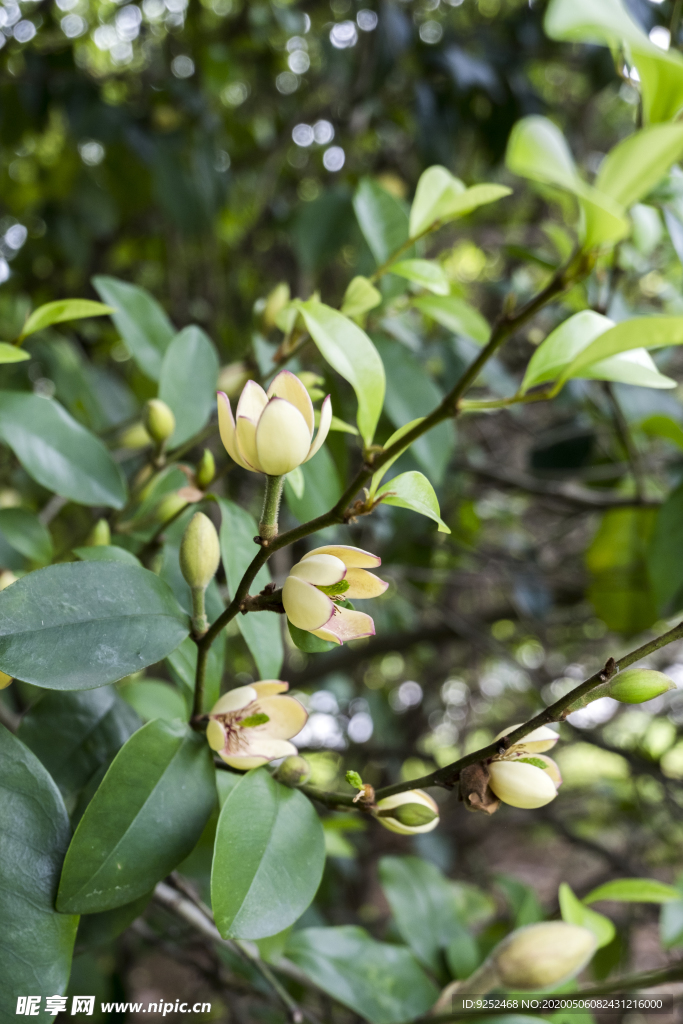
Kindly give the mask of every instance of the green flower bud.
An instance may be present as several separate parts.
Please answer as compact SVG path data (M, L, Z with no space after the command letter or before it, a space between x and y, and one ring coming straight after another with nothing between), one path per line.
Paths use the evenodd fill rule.
M143 420L145 428L152 439L158 445L163 445L173 434L176 425L175 416L167 404L158 399L151 399L146 404L143 411Z
M432 798L422 790L417 789L386 797L378 801L373 811L374 815L383 826L391 831L406 835L428 832L437 827L439 820L438 806Z
M146 447L152 439L142 423L136 423L123 431L119 436L118 443L123 447L129 449L137 449Z
M111 543L111 533L109 524L106 519L100 518L90 532L86 541L86 546L109 546Z
M180 567L185 580L193 590L199 589L204 590L216 573L220 559L220 547L217 533L211 520L203 513L197 512L192 518L185 531L180 548Z
M606 690L606 695L621 702L629 704L639 704L650 700L676 687L671 679L662 673L653 670L643 669L630 669L619 674L610 681Z
M213 454L209 449L205 449L197 466L195 477L198 487L202 490L206 490L213 480L215 475L215 462Z
M150 518L150 524L162 525L167 522L188 505L187 499L182 497L178 492L169 492L163 496L155 507Z
M277 779L284 784L293 787L304 785L310 776L310 764L301 756L289 755L282 763L277 770L276 775Z

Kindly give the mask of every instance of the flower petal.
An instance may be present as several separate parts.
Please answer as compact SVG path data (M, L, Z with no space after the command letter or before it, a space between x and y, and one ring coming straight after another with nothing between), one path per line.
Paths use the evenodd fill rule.
M328 554L333 555L342 560L347 567L352 568L369 568L381 565L381 558L373 554L362 549L347 545L326 545L315 549L304 555L302 561L310 558L315 555L322 554Z
M257 705L257 711L267 714L270 721L257 728L260 736L268 735L270 738L289 739L298 734L304 726L308 717L307 711L297 699L289 696L277 695L259 698Z
M546 805L556 797L557 789L550 775L544 770L533 765L516 761L501 760L489 764L490 777L489 784L491 789L498 798L512 807L532 809Z
M337 557L326 554L320 554L311 558L305 559L293 566L290 571L291 575L317 586L330 586L344 579L347 573L344 563Z
M268 402L268 397L262 387L252 380L248 380L243 389L236 410L236 417L244 416L245 418L250 419L257 423Z
M256 446L256 434L257 422L244 416L238 415L236 422L236 443L238 452L243 460L253 471L260 472L264 472L259 463Z
M436 814L436 818L422 826L406 826L394 818L381 817L381 824L390 831L401 834L413 834L431 832L439 823L439 808L435 801L423 790L417 789L387 797L377 802L377 810L389 810L407 803L422 803Z
M312 631L325 625L334 613L335 606L329 597L309 583L290 575L285 582L282 594L282 601L288 618L294 626L305 630Z
M558 789L562 784L562 778L559 766L557 764L554 760L546 755L535 753L534 758L544 762L546 767L544 769L551 778Z
M265 473L274 476L286 474L300 465L305 459L310 447L310 433L304 417L296 407L284 399L272 398L262 413L256 429L256 446L258 461Z
M310 631L324 639L331 639L338 643L344 642L375 634L374 620L365 613L337 606L334 615L324 625L324 629ZM322 632L327 635L321 637Z
M239 755L219 754L223 761L232 767L242 770L248 770L265 764L275 759L298 754L297 748L291 743L285 740L274 739L265 744L259 746L259 753L251 752Z
M329 432L332 420L332 406L329 394L324 400L321 407L320 416L320 420L317 434L304 461L310 460L321 448Z
M520 741L512 746L510 750L517 750L522 749L530 753L543 752L551 749L557 742L559 738L559 734L553 730L546 726L542 726L529 733ZM507 735L520 726L521 722L507 728L498 734L493 742Z
M373 574L361 568L349 568L345 578L349 585L349 589L344 592L344 597L351 600L378 597L387 590L389 583L382 580Z
M258 695L254 687L248 685L235 688L222 695L212 709L210 715L219 715L226 714L241 709L256 700Z
M212 750L220 752L226 746L227 738L227 734L225 729L221 723L215 719L211 719L208 724L206 732L207 742Z
M256 692L259 698L266 697L285 692L289 689L289 683L278 680L263 680L252 684L251 685Z
M229 400L226 394L218 391L217 398L219 431L222 443L232 460L243 468L254 471L252 467L244 461L237 447L235 424Z
M307 390L301 380L289 370L282 370L272 381L267 391L268 398L278 397L286 400L297 408L306 421L310 434L309 443L313 436L314 426L314 414L312 402Z

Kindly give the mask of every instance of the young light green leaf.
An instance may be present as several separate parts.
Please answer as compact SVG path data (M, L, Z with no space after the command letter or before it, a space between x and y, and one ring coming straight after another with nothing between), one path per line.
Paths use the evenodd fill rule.
M292 933L286 948L286 955L320 988L371 1024L401 1024L427 1014L437 998L438 991L405 946L377 942L362 928L354 926L301 929Z
M468 337L480 344L485 344L490 337L491 329L484 317L472 306L464 300L454 296L435 296L431 295L418 297L412 304L425 315L433 319L454 333Z
M30 360L31 354L23 350L14 345L9 344L6 342L0 342L0 364L12 363L16 362Z
M451 533L450 529L440 516L440 510L438 500L431 483L421 472L411 471L396 476L380 487L376 494L376 499L383 498L383 503L412 510L433 520L438 524L438 532Z
M44 564L51 561L53 553L52 539L49 531L34 512L22 508L6 508L0 510L0 532L11 546L27 558L37 563Z
M402 448L377 471L373 476L370 483L369 492L369 498L374 497L381 481L390 467L400 456L407 448ZM425 417L418 417L402 426L391 435L383 445L384 449L391 447L394 443L398 441L410 431L413 427L422 422Z
M409 234L407 213L403 204L387 192L372 178L365 177L361 180L353 199L354 210L362 233L377 263L382 264L407 241Z
M153 573L140 567L112 562L74 562L50 566L25 576L0 593L0 668L11 676L49 689L66 690L92 689L121 678L160 660L172 651L188 634L189 624L167 585Z
M85 318L110 314L115 312L112 306L85 299L64 299L50 302L39 307L30 314L23 327L20 336L22 340L32 334L54 324Z
M340 312L345 316L352 318L361 317L370 310L380 305L382 301L382 295L365 276L357 276L352 279L346 290Z
M593 890L583 899L583 903L589 904L602 900L610 900L622 902L644 902L660 904L680 900L681 894L677 888L654 879L640 878L624 878L613 880L602 885Z
M126 499L125 478L102 442L80 424L57 402L34 394L16 391L0 391L0 439L11 448L29 475L47 489L81 504L122 508Z
M78 917L56 913L54 903L62 862L70 840L70 827L65 807L56 785L41 763L24 744L4 727L0 727L0 912L5 938L3 945L3 983L0 989L0 1017L7 1021L15 1018L18 997L29 994L47 996L65 992L69 979ZM55 1019L42 1010L33 1018L40 1024Z
M558 380L558 385L563 384L567 379L584 375L585 368L621 353L641 348L648 350L666 346L683 344L683 317L667 316L638 317L618 323L601 334L579 352L564 370Z
M158 397L168 405L174 413L176 424L174 432L167 445L172 448L185 443L202 429L208 421L214 408L219 366L219 362L215 347L210 339L202 329L196 326L188 326L176 335L169 345L164 355L160 373Z
M590 909L576 897L570 886L566 883L561 883L558 894L562 918L565 922L575 924L588 929L595 935L600 948L610 943L616 934L615 926L609 918Z
M350 770L346 772L345 778L348 784L357 789L362 790L364 786L362 779L358 772Z
M432 227L438 227L481 206L511 194L511 189L504 186L489 184L480 184L467 189L462 181L451 174L445 167L434 165L423 172L419 180L410 214L410 238L423 234Z
M224 937L256 939L276 934L295 922L312 902L320 883L325 860L324 837L320 819L303 793L277 783L264 768L246 774L230 792L222 807L217 829L211 883L211 900L217 927Z
M258 534L258 526L255 520L247 511L230 501L222 499L218 501L222 517L220 533L221 554L227 580L229 595L234 594L246 570L258 551L253 539ZM280 616L269 612L255 614L239 615L237 619L239 628L258 668L261 678L278 678L284 657L284 651L281 633ZM267 566L263 566L257 575L250 589L256 595L272 580Z
M112 277L100 276L93 278L93 284L100 297L115 309L112 318L126 346L143 373L153 380L159 380L164 353L177 333L163 309L149 293L143 289Z
M434 261L418 259L399 261L391 265L391 272L412 282L439 296L447 296L450 291L450 283L445 273L440 265Z
M365 332L353 322L336 310L311 298L306 302L297 301L297 307L303 316L307 329L324 358L354 389L358 402L357 422L361 436L367 445L371 444L384 401L386 384L384 366L377 350Z
M108 910L131 902L149 891L190 853L199 838L217 799L211 753L204 736L194 733L185 723L170 723L157 720L150 722L132 736L117 755L79 823L65 859L56 906L63 913L90 913Z
M683 124L679 122L649 126L630 135L613 147L602 162L594 186L627 209L644 198L664 176L683 151Z

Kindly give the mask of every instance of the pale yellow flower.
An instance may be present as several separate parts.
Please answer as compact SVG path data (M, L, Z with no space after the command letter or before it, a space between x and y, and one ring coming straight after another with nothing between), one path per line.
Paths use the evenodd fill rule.
M266 680L233 689L222 696L211 710L207 730L207 739L212 749L231 767L246 770L260 766L270 761L297 753L297 749L289 740L300 732L307 720L307 712L298 700L284 694L290 684L277 680Z

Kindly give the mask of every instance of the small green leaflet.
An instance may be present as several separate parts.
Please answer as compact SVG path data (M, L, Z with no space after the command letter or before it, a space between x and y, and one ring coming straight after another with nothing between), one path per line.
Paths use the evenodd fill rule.
M616 934L615 926L609 918L590 909L577 898L567 883L561 883L558 894L562 918L564 921L584 927L593 932L597 939L598 949L610 943Z
M590 892L583 900L586 905L601 900L612 900L622 902L635 902L664 903L681 900L681 894L679 890L672 886L654 879L640 878L624 878L605 883Z
M377 490L375 497L383 499L383 503L412 510L433 520L438 524L438 532L451 533L450 527L441 519L439 504L434 490L428 479L421 473L417 471L410 471L393 478Z
M347 770L345 777L347 782L353 787L359 790L361 790L365 787L361 777L358 772L351 770Z
M10 363L28 360L31 358L30 354L17 347L6 342L0 342L0 363Z
M19 338L21 340L34 333L54 324L88 317L108 315L116 311L112 307L95 301L82 299L65 299L50 302L39 307L30 314L25 323Z
M450 283L442 267L434 261L419 259L411 259L392 264L390 268L391 272L439 296L448 296L450 291Z

